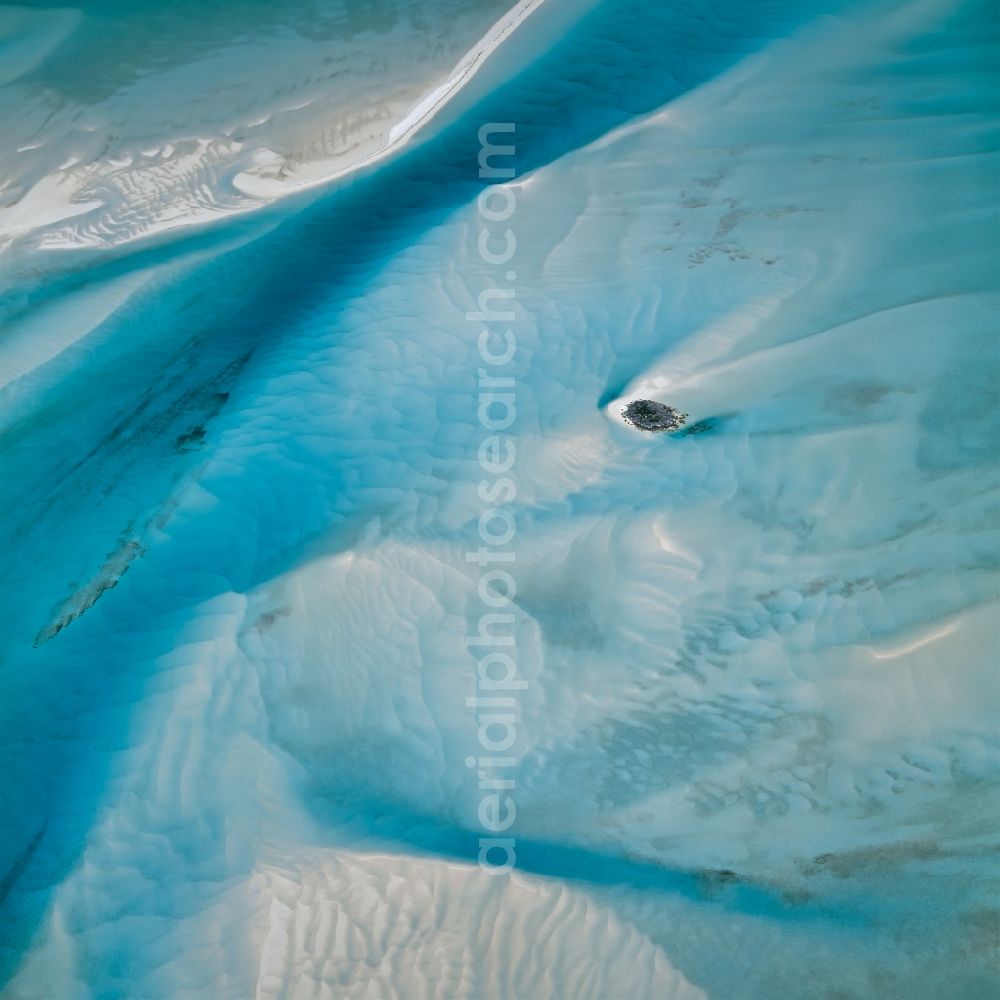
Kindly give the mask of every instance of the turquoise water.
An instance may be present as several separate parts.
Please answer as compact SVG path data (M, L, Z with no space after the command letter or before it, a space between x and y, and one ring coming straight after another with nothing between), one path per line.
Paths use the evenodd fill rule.
M252 206L227 200L239 168L225 159L113 210L115 226L72 216L55 249L41 227L8 243L3 457L4 699L3 974L9 996L429 996L436 981L448 996L807 996L836 996L986 996L995 985L988 954L993 866L988 852L995 763L996 431L996 133L987 5L667 4L604 0L549 38L528 19L412 143L343 177ZM477 669L463 638L477 628L476 575L464 554L478 545L477 325L466 318L481 290L508 279L476 255L479 129L484 122L515 123L517 357L506 374L517 382L517 649L524 688L516 749L518 874L501 883L477 869L476 716L464 703ZM362 48L371 91L421 21L413 9L298 8L278 22L266 4L212 11L195 32L190 11L97 5L17 86L100 119L105 103L190 62L203 89L206 55L255 44L266 94L268 45L279 35ZM655 438L620 425L621 400L666 394L712 432ZM142 228L187 185L215 208L183 228ZM502 11L457 4L448 69ZM129 115L136 145L204 138L214 119L189 128ZM315 149L287 122L262 138L300 165ZM357 931L349 947L322 943L326 906ZM213 115L239 90L219 76ZM116 69L111 51L134 38L130 64ZM518 45L543 51L518 69ZM106 72L76 78L89 59Z

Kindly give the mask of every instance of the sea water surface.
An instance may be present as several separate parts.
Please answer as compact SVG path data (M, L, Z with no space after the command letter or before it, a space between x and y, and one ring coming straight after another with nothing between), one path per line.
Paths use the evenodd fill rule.
M6 597L0 609L1 992L3 997L973 998L997 992L997 342L997 18L979 0L744 0L477 2L97 3L71 8L35 3L0 7L3 148L0 154L0 554ZM511 781L517 865L505 876L482 871L478 647L484 613L481 515L493 504L506 511L518 681ZM511 488L484 496L482 295L511 291L515 350L498 375L513 398ZM624 403L658 398L689 414L685 433L648 435L621 420ZM481 176L482 136L513 146L511 178Z

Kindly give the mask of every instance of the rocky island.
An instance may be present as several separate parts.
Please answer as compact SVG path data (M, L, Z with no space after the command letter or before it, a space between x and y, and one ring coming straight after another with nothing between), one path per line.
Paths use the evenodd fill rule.
M639 429L654 432L663 432L672 431L683 426L687 418L687 414L681 413L671 406L652 400L638 399L630 402L622 410L622 415L626 422Z

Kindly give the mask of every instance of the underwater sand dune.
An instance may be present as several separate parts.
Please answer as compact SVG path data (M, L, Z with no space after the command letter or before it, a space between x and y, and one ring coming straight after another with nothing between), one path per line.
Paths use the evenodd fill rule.
M651 5L608 0L589 11L564 9L565 37L526 21L477 74L478 83L408 149L283 215L166 247L134 249L49 301L27 291L1 353L7 472L0 496L11 597L4 611L4 798L11 814L0 869L13 930L3 940L4 995L187 997L986 997L995 989L996 633L996 81L986 6L941 0L791 11L779 3ZM467 317L498 282L516 287L514 386L516 580L518 865L507 878L484 876L477 863L477 660L467 639L481 631L480 546L480 325ZM476 130L483 121L514 121L518 174L493 189L511 204L517 255L499 267L482 259ZM621 417L634 399L657 399L689 415L682 429L650 435ZM503 49L518 39L542 53L518 76ZM165 187L155 196L191 222L201 217ZM77 248L91 241L83 212L65 232Z

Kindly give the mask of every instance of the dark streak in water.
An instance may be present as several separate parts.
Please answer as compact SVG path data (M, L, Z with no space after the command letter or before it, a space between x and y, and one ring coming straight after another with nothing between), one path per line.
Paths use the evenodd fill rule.
M0 883L0 906L3 906L17 881L21 878L42 840L48 825L47 818L25 848L15 859Z

